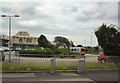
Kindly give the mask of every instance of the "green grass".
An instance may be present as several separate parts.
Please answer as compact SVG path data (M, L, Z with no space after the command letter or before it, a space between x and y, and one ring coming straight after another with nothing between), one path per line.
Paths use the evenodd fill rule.
M21 65L11 62L7 62L2 65L2 70L5 71L18 71L16 70L23 71L27 71L34 70L32 71L36 70L34 71L39 70L51 70L51 66L38 66L32 65L34 66L28 65ZM107 69L105 70L109 69L118 68L118 66L113 63L107 63L103 64L99 63L86 63L85 67L87 71L88 70L99 69L103 70L104 68L104 70ZM59 65L61 66L57 65L56 68L56 70L77 70L77 66L73 65L65 66Z
M105 69L109 69L118 68L116 67L118 66L113 63L104 63L106 64L98 63L93 63L95 64L91 63L87 63L85 68L88 70L97 69L102 69L100 70Z
M98 55L99 53L99 52L87 51L86 54L94 54Z
M52 68L49 66L27 66L23 65L25 66L3 66L2 70L5 71L15 71L20 70L21 71L25 71L38 70L50 70Z

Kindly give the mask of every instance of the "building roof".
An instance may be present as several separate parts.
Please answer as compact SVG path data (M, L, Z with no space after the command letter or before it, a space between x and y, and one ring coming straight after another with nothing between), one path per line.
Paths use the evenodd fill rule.
M15 36L30 36L30 34L28 32L24 31L20 31L16 33Z

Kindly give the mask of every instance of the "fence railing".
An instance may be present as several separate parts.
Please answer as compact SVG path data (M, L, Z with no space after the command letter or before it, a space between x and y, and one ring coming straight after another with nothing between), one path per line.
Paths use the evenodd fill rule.
M86 69L97 68L95 69L99 68L99 64L102 68L104 68L104 64L102 64L97 60L98 56L96 55L87 55L83 56L79 55L76 55L76 57L56 57L54 54L54 57L48 57L52 55L42 55L42 58L40 54L39 56L35 54L24 54L24 55L17 53L19 52L15 52L11 54L11 61L13 62L9 62L9 54L5 54L4 52L5 57L5 61L3 61L2 66L3 72L13 71L16 72L49 72L54 73L58 71L74 71L78 73L84 73ZM36 55L37 57L34 56ZM106 65L105 66L106 68Z

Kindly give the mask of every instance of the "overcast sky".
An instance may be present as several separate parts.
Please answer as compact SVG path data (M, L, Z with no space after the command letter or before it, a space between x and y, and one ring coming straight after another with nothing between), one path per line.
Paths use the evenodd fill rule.
M45 35L48 39L49 41L53 41L55 36L63 36L71 40L77 45L77 44L81 44L87 46L91 46L91 35L92 37L92 45L95 46L98 44L97 41L96 36L95 38L94 32L98 27L104 23L118 25L118 3L111 0L111 2L81 2L77 0L65 0L67 1L59 0L41 0L38 2L23 2L25 1L17 2L7 2L10 0L5 0L3 3L3 0L0 6L0 10L1 14L9 15L13 15L17 14L21 16L18 18L13 18L12 21L12 35L14 35L19 31L26 31L30 33L32 35L30 36L35 36L39 37L41 34ZM8 35L8 19L6 18L1 18L0 23L2 25L1 28L1 34L5 34Z

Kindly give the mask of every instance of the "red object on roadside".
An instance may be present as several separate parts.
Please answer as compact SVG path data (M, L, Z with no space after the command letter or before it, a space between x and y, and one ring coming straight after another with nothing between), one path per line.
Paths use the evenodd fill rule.
M98 57L98 61L100 61L102 63L111 62L113 60L111 58L106 56L103 51L102 53L100 53Z

